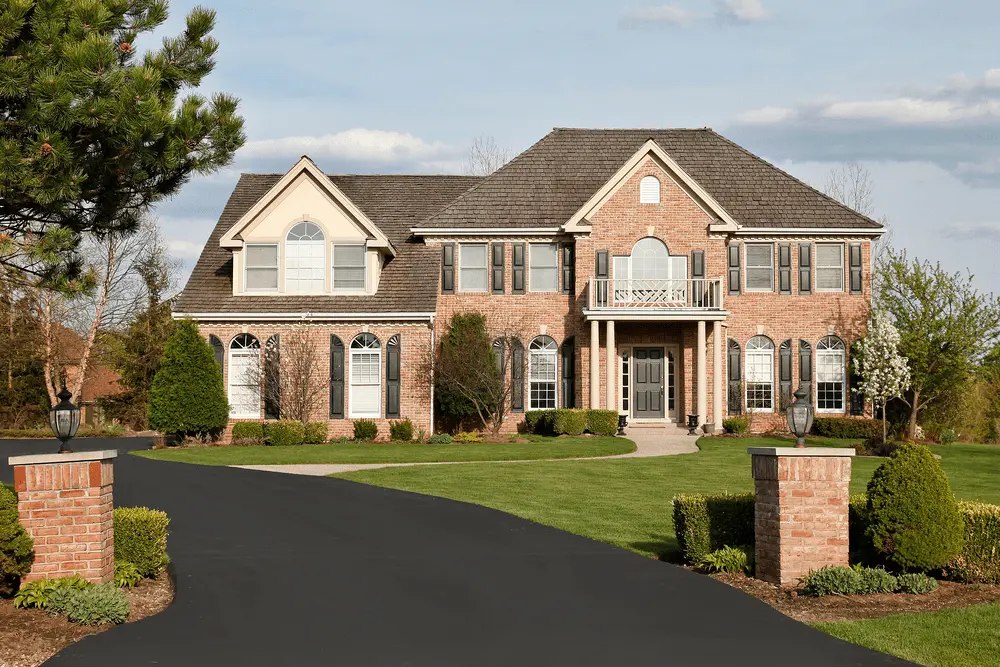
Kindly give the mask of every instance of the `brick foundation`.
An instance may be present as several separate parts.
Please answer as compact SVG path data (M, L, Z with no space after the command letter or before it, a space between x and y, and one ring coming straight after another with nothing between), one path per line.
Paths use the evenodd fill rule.
M756 559L756 575L759 579L784 586L797 584L810 571L831 565L848 565L849 541L848 515L852 449L814 448L750 448L756 495L755 511Z
M113 580L114 568L113 505L113 458L118 454L114 449L104 451L10 457L9 462L14 468L15 489L18 494L19 520L34 540L35 562L25 581L79 575L92 582L103 583Z

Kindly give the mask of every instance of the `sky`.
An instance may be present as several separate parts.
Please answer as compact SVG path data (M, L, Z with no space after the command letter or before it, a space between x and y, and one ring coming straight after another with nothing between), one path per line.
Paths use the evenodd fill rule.
M971 271L980 290L1000 293L1000 56L995 46L1000 4L986 0L837 0L679 0L667 3L611 0L457 1L224 0L170 1L171 19L145 42L146 48L183 29L184 16L197 3L217 10L216 38L220 41L216 70L203 81L198 93L225 92L240 98L248 139L229 168L192 180L155 210L174 257L183 264L183 284L241 172L285 172L305 153L328 173L462 173L468 147L477 136L487 135L517 154L555 127L710 127L821 190L832 168L855 161L867 167L873 177L875 217L889 219L895 245L953 271Z

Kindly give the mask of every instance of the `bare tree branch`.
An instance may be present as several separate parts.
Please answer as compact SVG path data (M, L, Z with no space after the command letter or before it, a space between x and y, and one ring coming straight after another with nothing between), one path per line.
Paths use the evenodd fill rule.
M468 175L487 176L495 172L512 159L512 152L509 148L499 146L493 136L484 134L477 137L470 147L466 158L464 171Z

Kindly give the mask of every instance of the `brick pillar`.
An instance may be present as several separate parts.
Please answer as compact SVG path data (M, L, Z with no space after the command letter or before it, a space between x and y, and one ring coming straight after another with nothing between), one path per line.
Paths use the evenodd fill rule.
M830 565L848 565L849 540L848 515L851 459L856 450L847 448L749 448L756 493L755 522L756 545L755 554L757 578L783 586L797 584L808 572Z
M114 449L103 451L9 457L9 464L14 467L15 490L18 495L19 520L34 540L35 559L34 565L24 581L78 575L97 584L112 581L114 569L113 510L113 458L118 455Z

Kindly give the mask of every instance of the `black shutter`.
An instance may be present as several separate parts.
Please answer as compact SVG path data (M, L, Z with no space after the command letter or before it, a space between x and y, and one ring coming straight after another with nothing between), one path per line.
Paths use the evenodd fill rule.
M566 294L573 294L575 291L575 253L574 244L566 243L560 246L560 254L562 266L561 277L562 275L562 292Z
M809 343L804 340L800 340L799 380L802 387L806 392L807 402L812 403L812 349Z
M520 342L515 341L512 345L511 355L512 401L512 412L524 412L524 384L523 377L524 355L524 349Z
M727 247L728 255L728 295L739 295L741 291L741 264L740 243L732 243Z
M780 294L789 295L792 293L791 277L791 248L790 244L784 243L779 245L779 251L778 255L779 261L779 290Z
M850 268L850 294L862 294L862 248L861 244L850 244L849 248Z
M331 359L330 364L330 419L343 419L345 415L344 405L345 389L345 351L343 342L335 335L331 335L330 344Z
M221 341L216 335L209 335L209 343L212 348L215 360L221 370L223 370L225 350Z
M575 408L575 342L573 337L569 337L563 344L561 349L562 365L561 399L562 399L561 407L566 408Z
M517 294L523 294L525 291L525 245L522 243L516 243L512 245L512 293Z
M853 388L859 383L861 379L857 374L856 369L852 361L856 352L857 341L849 346L849 352L850 356L845 360L848 372L849 385L846 390L850 398L849 408L851 416L863 416L865 413L865 397L862 393L853 391Z
M395 419L400 418L401 380L400 375L401 353L400 334L392 335L387 344L386 383L386 418Z
M491 251L491 285L492 293L497 294L503 294L505 290L505 248L503 243L494 243L490 245Z
M799 245L799 294L807 295L811 293L811 258L812 244L808 243L803 243Z
M264 419L281 419L281 414L280 402L281 398L280 379L280 334L275 334L269 338L264 347Z
M786 410L792 401L792 340L789 339L781 343L779 350L779 365L780 401L779 406L782 411Z
M609 254L607 250L597 250L595 257L595 276L599 281L595 284L596 292L594 296L594 305L600 307L609 306L609 285L608 281L610 268L609 265Z
M695 250L691 252L691 276L692 280L703 280L705 277L704 250ZM692 307L705 307L707 305L708 286L703 282L696 282L691 284Z
M741 380L741 349L739 344L734 340L730 339L728 343L728 401L727 412L731 415L739 415L742 411Z
M455 273L454 260L455 256L454 249L454 244L450 243L442 244L442 293L450 294L455 292Z

